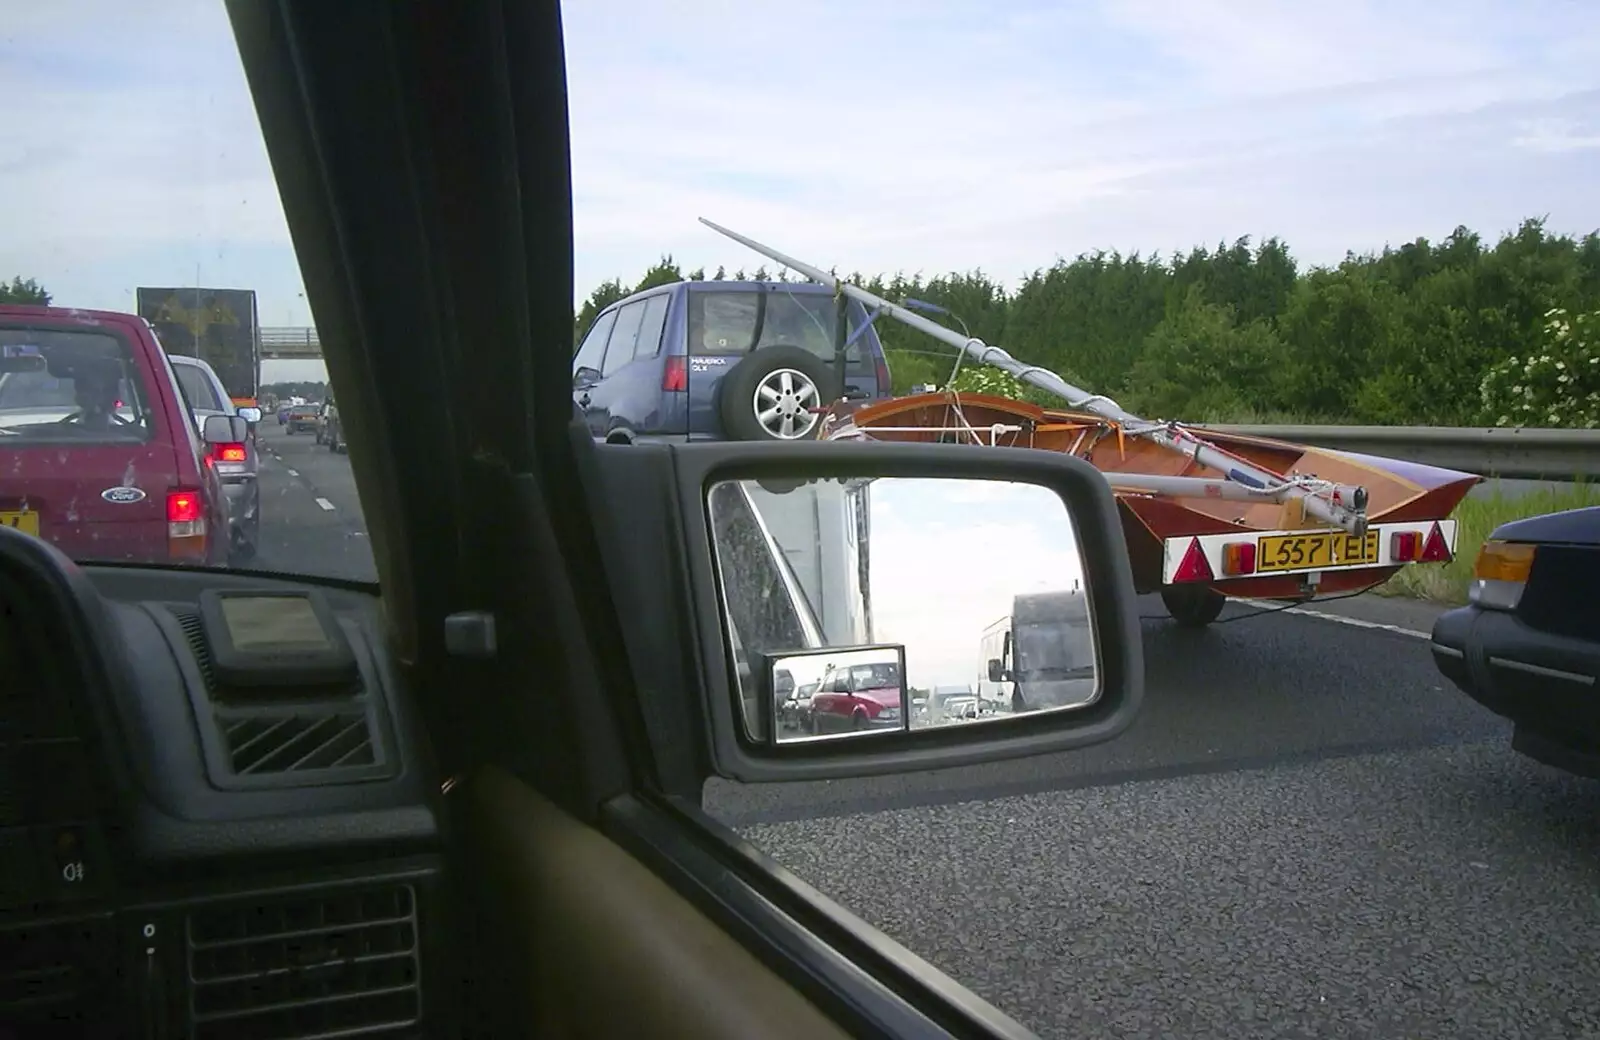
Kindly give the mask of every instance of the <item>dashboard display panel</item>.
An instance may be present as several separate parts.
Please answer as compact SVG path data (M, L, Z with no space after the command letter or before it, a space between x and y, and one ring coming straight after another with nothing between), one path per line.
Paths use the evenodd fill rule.
M215 674L222 688L235 690L317 687L353 683L360 677L354 655L336 616L316 590L282 591L208 590L200 595L200 611Z

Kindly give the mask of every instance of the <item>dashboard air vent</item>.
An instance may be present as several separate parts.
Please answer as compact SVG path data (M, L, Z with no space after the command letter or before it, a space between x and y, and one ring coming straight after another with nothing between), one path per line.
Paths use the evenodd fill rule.
M190 610L173 611L183 631L208 690L215 688L216 682L209 651L205 639L203 623L199 612Z
M235 774L242 776L374 765L376 760L367 713L359 709L343 711L317 708L278 713L260 713L220 718Z
M301 689L291 686L241 698L236 691L220 689L201 614L189 604L168 604L167 611L176 622L198 669L202 688L193 700L205 734L208 764L214 783L226 788L309 785L380 780L396 772L386 744L381 699L358 683L353 687Z
M86 1013L97 1006L108 1006L106 967L102 962L109 935L102 919L31 924L0 930L0 1037L45 1035L48 1028L89 1021Z
M415 1036L422 1014L416 895L409 884L325 892L262 903L207 906L189 912L186 932L192 1034L195 1040L298 1040L328 1037L386 1039Z

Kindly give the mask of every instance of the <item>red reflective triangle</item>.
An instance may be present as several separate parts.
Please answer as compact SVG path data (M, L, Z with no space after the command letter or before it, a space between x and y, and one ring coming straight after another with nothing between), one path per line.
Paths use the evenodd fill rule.
M1451 560L1452 555L1439 523L1435 520L1424 544L1419 558L1419 562L1447 562Z
M1213 572L1197 537L1192 539L1174 574L1173 583L1211 581L1214 577Z

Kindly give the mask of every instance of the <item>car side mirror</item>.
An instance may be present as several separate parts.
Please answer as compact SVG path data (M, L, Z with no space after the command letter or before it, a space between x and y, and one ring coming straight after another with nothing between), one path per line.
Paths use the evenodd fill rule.
M598 370L586 366L575 369L573 380L573 388L578 389L594 385L600 381L602 377Z
M1005 676L1001 660L997 658L990 658L987 662L987 677L990 682L1001 682L1005 681Z
M212 415L206 417L202 433L203 440L208 444L235 444L244 442L248 435L248 423L242 416Z
M245 420L247 424L253 425L259 422L262 416L262 412L259 408L251 406L237 408L237 415Z
M704 661L715 663L699 684L709 722L713 767L722 776L744 782L789 782L947 768L1074 749L1110 740L1131 725L1143 697L1143 659L1130 564L1112 489L1098 470L1081 459L1057 453L1004 452L960 445L845 442L727 442L671 446ZM910 713L906 690L965 684L1000 664L978 650L1010 632L1016 677L1027 687L1026 705L1012 711L974 713L954 727L939 713ZM781 732L775 720L751 715L770 710L773 669L811 675L843 660L856 680L850 697L814 700L804 735ZM739 644L755 657L748 679L736 673L728 647ZM929 567L958 547L962 565ZM1005 703L998 691L980 690L977 696ZM763 489L774 482L789 488L785 495Z

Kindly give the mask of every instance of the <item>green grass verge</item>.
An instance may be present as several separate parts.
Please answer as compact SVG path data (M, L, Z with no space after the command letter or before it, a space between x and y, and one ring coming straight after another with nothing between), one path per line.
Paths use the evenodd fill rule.
M1407 567L1388 582L1372 591L1378 595L1403 596L1454 605L1465 604L1474 562L1483 543L1496 527L1511 520L1571 509L1600 505L1600 484L1576 483L1557 489L1542 489L1514 497L1500 494L1467 498L1451 514L1458 522L1457 555L1447 565L1425 564Z

